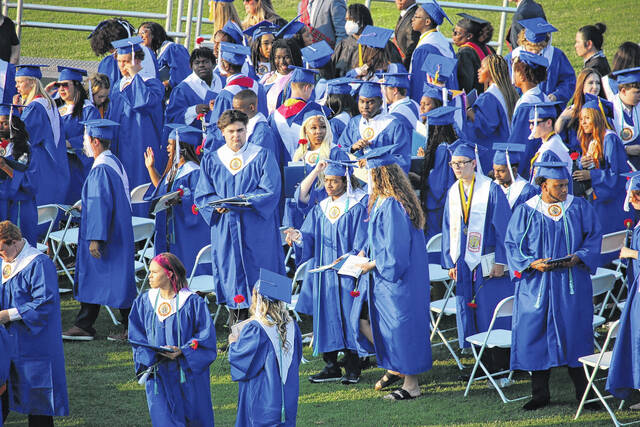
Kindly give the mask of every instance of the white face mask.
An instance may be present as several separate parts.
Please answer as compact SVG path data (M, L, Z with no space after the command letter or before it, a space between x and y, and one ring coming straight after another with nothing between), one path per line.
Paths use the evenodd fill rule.
M93 149L91 145L91 140L88 134L84 132L83 143L83 150L86 156L89 157L93 158L94 154Z
M348 36L353 35L357 33L359 29L359 25L354 21L348 20L345 23L345 31Z

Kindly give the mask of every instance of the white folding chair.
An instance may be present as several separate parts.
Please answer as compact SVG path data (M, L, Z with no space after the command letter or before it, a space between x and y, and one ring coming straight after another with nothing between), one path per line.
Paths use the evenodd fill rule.
M155 229L155 225L153 221L148 222L139 222L132 225L134 237L134 245L144 241L142 253L145 253L151 244L151 240L153 237ZM136 254L134 257L134 274L137 283L142 283L137 292L140 293L148 276L149 272L148 266L144 257L140 257ZM137 274L142 271L145 271L145 278L140 282Z
M145 203L148 202L144 200L143 197L146 193L148 189L151 185L151 183L145 183L147 184L143 184L136 187L130 191L130 195L131 203L134 204Z
M610 298L615 300L615 297L612 292L616 281L616 276L615 271L602 268L598 268L595 275L591 275L593 293L593 297L604 295L604 298L598 310L596 306L596 311L593 316L594 344L600 350L600 346L596 339L595 329L599 327L605 323L606 319L603 315Z
M214 279L212 275L195 275L197 267L201 264L212 264L211 253L211 246L210 244L203 247L199 252L196 258L189 280L189 289L195 292L200 292L206 294L204 298L208 300L208 295L213 294L216 298L217 309L213 317L214 326L219 316L220 310L222 306L217 301L217 296L215 290Z
M611 359L613 351L609 351L610 346L617 335L619 327L619 321L614 321L610 326L604 343L600 352L586 356L580 357L579 360L582 363L588 383L579 405L574 420L579 417L585 404L599 401L603 404L610 416L615 426L623 426L640 423L640 420L624 423L620 423L617 418L611 407L607 404L606 400L615 397L611 395L604 396L595 385L595 378L600 370L608 371L611 364ZM590 399L586 399L591 389L598 397ZM625 400L622 400L617 410L622 409ZM591 367L591 372L588 371Z
M311 260L307 260L297 268L292 279L292 292L291 303L286 305L288 309L292 312L297 322L302 321L299 315L295 309L299 296L302 285L298 285L299 280L301 283L307 270L308 265Z
M612 261L612 264L616 266L615 272L621 276L617 277L621 280L621 285L614 299L618 302L610 310L608 318L611 318L613 314L616 309L623 310L620 306L622 297L625 291L628 290L628 280L626 272L627 272L627 265L626 260L617 259Z
M148 273L149 264L151 260L155 255L155 250L153 240L150 240L148 244L144 248L137 251L135 255L135 259L136 261L144 264L144 268ZM134 228L143 224L151 224L155 227L155 223L154 219L136 216L132 216L132 225Z
M78 227L71 227L71 223L74 218L78 219L82 216L79 211L75 209L71 209L71 206L56 205L67 217L64 229L50 232L48 237L53 253L53 262L60 267L58 273L63 272L67 277L73 287L74 282L74 278L70 270L65 264L60 256L60 251L63 245L71 256L75 255L70 245L77 245L78 241L79 231ZM71 292L72 289L61 288L59 293ZM82 201L77 201L73 206L79 206Z
M37 249L45 253L48 249L47 243L51 232L53 228L55 220L58 214L58 207L53 204L48 204L37 207L38 217L38 226L49 223L47 231L44 237L42 242L37 242Z
M472 383L479 380L488 379L500 396L504 403L512 402L524 399L530 396L525 396L513 399L507 399L501 388L496 381L493 376L509 373L508 380L510 383L514 371L506 370L494 373L490 373L481 360L481 358L486 348L511 348L511 343L512 331L503 329L493 329L496 319L503 317L511 317L513 312L514 296L510 296L499 302L495 309L491 322L487 331L475 334L466 338L466 341L470 343L473 355L475 359L475 363L465 391L464 396L467 397ZM484 371L485 375L477 378L475 376L478 366ZM479 353L476 347L480 347Z

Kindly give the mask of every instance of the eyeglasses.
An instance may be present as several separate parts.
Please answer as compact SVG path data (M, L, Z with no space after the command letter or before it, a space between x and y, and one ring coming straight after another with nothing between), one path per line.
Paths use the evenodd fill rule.
M529 126L531 127L536 125L540 125L540 124L545 122L547 120L538 120L537 122L531 121L529 122Z
M54 85L59 88L67 88L69 87L69 83L67 82L58 82Z
M468 160L464 161L460 161L456 162L450 161L449 163L450 167L455 168L461 168L465 166L467 164L472 162L474 160Z

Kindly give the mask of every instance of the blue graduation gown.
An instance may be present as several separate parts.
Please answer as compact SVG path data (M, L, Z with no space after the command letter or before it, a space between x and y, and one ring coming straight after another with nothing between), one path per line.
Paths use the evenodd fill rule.
M248 142L262 147L268 149L276 157L279 153L279 148L277 144L277 139L274 131L269 125L267 121L259 121L255 126L252 133L248 138Z
M542 92L539 86L537 86L524 93L516 104L512 118L511 133L508 143L523 144L526 146L525 151L522 155L518 170L518 174L525 179L529 179L530 166L530 161L538 150L542 142L540 138L528 139L531 132L529 126L529 115L532 107L524 104L530 104L543 102L548 100L547 96Z
M501 187L506 196L510 206L512 213L519 205L524 203L533 197L539 194L540 192L539 188L527 182L524 186L520 193L511 204L511 198L509 192L510 188L506 189L503 187ZM522 179L522 178L518 176L515 180ZM498 185L496 181L497 186Z
M621 399L627 399L634 389L640 389L640 341L638 337L640 332L640 312L640 300L638 296L638 278L640 274L640 266L638 260L631 259L629 271L629 288L628 297L623 311L620 318L620 323L617 336L613 350L612 358L606 385L606 390ZM640 246L640 228L637 224L632 233L631 249L638 250Z
M368 147L368 149L391 145L395 145L390 154L395 157L398 164L407 174L409 170L411 162L411 140L412 142L411 130L394 117L382 112L370 120L374 122L389 119L389 122L384 129L378 131ZM349 151L354 143L363 138L360 132L360 123L363 119L361 115L357 115L349 120L346 128L339 139L338 145L344 150ZM359 150L355 155L362 154L363 150Z
M80 302L104 305L117 308L129 308L137 294L134 278L134 251L131 207L119 176L109 165L100 164L92 168L83 186L81 219L79 233L74 290L74 297ZM102 241L100 248L102 256L97 260L88 251L91 240Z
M330 269L320 273L311 273L305 277L296 308L297 311L313 316L314 352L322 353L346 349L356 350L355 333L349 320L354 297L349 294L355 287L355 279L349 276L339 276L336 270ZM366 245L366 220L368 216L367 209L354 198L350 198L348 211L344 213L332 224L320 204L316 204L306 217L301 229L302 237L302 247L296 246L296 260L299 265L313 258L315 266L320 266L330 264L345 253L356 253Z
M124 90L120 91L120 81L116 82L112 87L110 94L109 119L120 123L116 136L112 142L111 149L122 163L127 173L131 190L139 185L149 182L149 177L144 162L143 154L147 147L151 147L156 155L156 164L162 168L166 163L166 150L161 148L161 135L163 124L163 117L162 100L165 92L164 87L158 79L152 78L145 80L137 73L131 82ZM147 216L143 206L135 209L136 213L141 216Z
M73 108L64 105L59 109L61 116L64 139L72 146L67 148L67 158L69 162L70 174L70 183L66 199L66 204L73 204L80 199L81 195L82 185L88 174L93 162L93 158L86 156L83 151L83 144L84 126L79 122L102 118L95 106L86 100L82 110L82 117L79 118L72 115Z
M415 49L411 57L411 63L410 67L411 73L409 95L411 99L419 103L422 97L424 85L427 80L425 71L422 71L422 67L425 62L428 55L433 54L442 55L439 49L433 45L429 44L423 44ZM448 89L458 89L457 68L457 63L451 76L447 81L445 85ZM456 58L452 45L449 45L451 52L450 58Z
M293 346L293 359L289 367L286 383L283 388L278 362L273 344L264 329L257 320L250 320L242 330L238 340L229 346L229 359L232 380L239 383L237 418L235 426L239 427L254 426L295 426L297 413L299 390L299 366L302 356L301 334L297 324L293 323L295 331ZM285 423L281 421L283 396L285 411Z
M218 301L233 309L250 307L252 288L259 277L259 269L263 268L276 272L284 272L283 256L277 218L278 214L277 207L280 199L281 181L278 167L271 153L260 147L257 156L233 176L222 162L217 151L207 152L202 160L200 177L196 186L194 199L200 214L211 228L212 266ZM251 200L252 206L247 208L237 207L230 207L230 211L224 214L217 213L208 203L221 199L238 195L255 196ZM234 297L239 294L245 296L245 302L238 304L234 301ZM246 150L254 146L245 144Z
M10 343L10 338L4 326L0 327L0 386L5 385L9 378L10 364L13 348ZM0 398L0 414L4 413L3 412L2 401ZM0 427L2 427L3 423L2 416L0 416Z
M171 360L146 347L133 344L133 359L137 374L161 360L154 375L150 376L145 385L147 399L152 426L214 426L214 417L211 399L209 366L217 357L215 328L205 301L195 293L180 291L179 297L187 297L179 311L161 321L154 311L155 296L152 301L148 294L154 295L153 290L141 294L134 302L129 318L128 334L130 340L158 346L170 345L179 347L183 354L176 359ZM190 346L195 340L198 344L196 350ZM181 368L185 381L181 382Z
M191 273L198 253L204 246L210 244L209 228L201 215L194 215L192 209L194 202L193 196L200 174L200 167L192 162L184 164L178 171L170 190L164 177L157 187L150 186L145 199L151 200L162 196L168 193L182 189L184 193L179 204L168 209L157 213L155 217L155 229L154 244L155 254L170 252L176 255L184 264L188 277ZM207 263L199 266L196 274L211 274L211 268Z
M249 89L256 93L258 100L257 105L258 111L267 117L268 113L265 91L261 84L247 76L242 74L237 74L226 78L226 85L219 93L210 116L209 122L212 126L217 124L219 118L223 112L232 108L232 101L234 96L242 90Z
M63 139L62 126L59 138L56 142L46 109L39 102L33 101L24 108L21 117L29 134L29 141L31 145L31 156L38 168L36 178L36 204L40 205L64 202L68 189L70 176L65 144ZM54 114L55 120L60 120L56 110Z
M4 70L4 80L0 82L0 102L3 103L8 104L13 102L13 98L17 91L15 84L15 77L16 67L15 65L0 59L0 70Z
M26 170L22 171L15 167L13 173L13 178L10 178L5 172L0 172L0 220L8 219L18 226L21 230L23 236L32 246L36 246L38 234L38 216L36 202L36 188L38 168L33 157L28 154L26 161ZM8 160L18 163L18 160L11 156Z
M351 117L347 112L343 112L335 116L330 119L329 122L333 136L333 140L334 144L338 144L339 139L341 136L347 125L347 124Z
M436 148L434 166L429 173L427 180L427 187L421 190L425 192L424 203L424 207L426 215L426 241L442 231L442 220L444 212L444 206L447 196L447 192L456 180L455 176L448 164L451 158L451 154L447 143L442 143Z
M191 120L184 118L188 108L200 104L204 104L208 105L210 101L216 99L218 93L222 87L218 77L214 74L211 86L205 90L205 83L193 73L192 73L176 86L172 90L167 104L165 122L168 123L179 123L193 126L199 129L202 128L202 122L196 119L197 115L193 114L193 118L189 117ZM202 93L196 93L189 83L202 87Z
M514 277L515 296L512 326L511 370L544 370L559 366L579 367L578 357L593 353L593 333L592 326L593 306L590 273L594 273L598 265L601 239L600 227L594 210L585 200L569 195L565 204L566 226L562 217L556 221L525 203L515 209L506 232L505 243L511 275L518 271L522 278ZM542 273L528 268L532 261L543 258L560 258L570 254L577 254L582 262L571 270L575 294L570 294L569 271L565 268ZM535 206L541 198L535 197L531 202ZM540 203L539 208L546 212L547 208ZM568 245L565 228L569 235Z
M429 307L430 303L428 262L423 231L414 227L401 204L393 198L388 198L382 202L376 210L371 212L368 229L368 257L376 262L375 269L360 277L358 289L362 292L360 296L355 298L351 316L352 326L357 335L356 341L359 354L364 355L375 353L379 367L409 375L418 374L429 370L432 365L432 358L429 337ZM369 315L374 341L373 346L359 331L359 319L364 299L368 302Z
M121 74L118 67L117 62L115 58L116 53L115 52L104 57L100 62L98 66L98 73L107 75L111 84L111 88L121 78Z
M513 285L508 275L496 278L482 277L482 269L479 264L472 272L464 259L467 247L467 235L462 231L465 227L462 216L454 219L450 218L449 205L449 194L447 194L442 224L442 239L441 266L445 269L457 268L456 297L456 316L459 344L460 348L471 346L464 340L469 336L487 330L491 321L495 307L503 299L513 294ZM504 236L511 212L506 197L498 185L492 182L488 198L482 242L481 255L495 253L495 263L507 264L507 258L505 253ZM449 226L452 220L460 221L460 250L457 262L453 262L450 255L451 242ZM496 328L509 329L509 323L503 319L496 322ZM473 301L474 297L477 307L473 308L467 305ZM452 185L458 185L457 181Z
M170 72L169 84L171 88L175 88L180 83L191 73L190 62L190 55L188 50L180 44L166 40L161 47L157 59L157 63L158 69L165 67L165 66L169 68Z
M11 370L8 389L10 410L21 413L55 416L67 416L69 412L64 355L61 336L62 332L60 305L56 267L46 255L42 254L36 256L28 265L0 287L0 310L16 308L23 319L8 323L6 327L13 352L11 359Z

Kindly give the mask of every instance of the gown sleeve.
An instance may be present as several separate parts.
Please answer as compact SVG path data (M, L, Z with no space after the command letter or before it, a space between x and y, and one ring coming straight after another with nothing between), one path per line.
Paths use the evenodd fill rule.
M238 340L230 345L229 350L230 373L233 381L247 381L255 377L264 369L268 348L271 344L261 337L261 327L257 322L253 321L247 324L242 330Z
M580 217L571 219L567 218L570 230L575 230L575 224L581 223L582 227L582 234L573 238L578 239L582 238L582 245L574 252L587 267L591 274L595 274L596 270L602 259L600 252L602 235L600 223L597 216L594 208L583 200L574 200L574 203L581 202L583 206L575 212L579 213Z
M199 213L204 219L207 224L211 226L211 220L215 209L207 204L221 198L217 193L212 181L213 177L210 170L212 166L214 153L206 153L201 163L201 170L194 194L194 201L199 210Z
M86 183L86 192L82 195L86 196L85 203L82 207L83 225L83 233L86 240L107 242L111 225L114 214L113 209L115 205L111 199L111 188L109 184L109 179L105 167L96 167L90 172L93 176L91 180Z
M575 89L576 83L576 78L574 70L566 55L562 51L554 47L555 51L552 60L559 61L557 82L558 82L553 92L547 95L554 95L558 101L568 102L571 98Z
M490 192L490 196L489 205L492 211L490 216L492 230L495 237L495 262L501 264L507 265L507 259L504 242L505 242L505 235L511 214L511 210L503 191L496 185L492 184L492 188Z
M48 327L49 317L55 309L57 288L57 277L54 265L49 259L39 260L43 255L39 255L33 262L33 268L31 274L28 280L28 293L32 296L28 301L15 307L18 311L21 317L21 321L33 335L37 335L44 329Z
M216 333L210 313L203 299L195 294L189 297L191 301L193 320L193 336L187 340L186 337L181 338L187 342L181 348L186 363L192 372L200 373L206 371L217 356L216 341Z
M626 163L627 159L623 146L618 136L613 133L607 133L603 141L605 165L604 169L591 169L590 172L593 190L597 198L604 201L608 200L612 200L619 196L624 187L621 183L620 176L628 167Z
M449 197L448 192L445 199L444 208L444 212L442 222L442 230L441 253L441 264L442 268L446 269L450 269L456 266L455 265L450 256L450 240L449 229L450 225L449 204Z
M154 78L144 81L140 75L136 74L130 84L125 89L121 91L123 101L127 103L135 112L144 111L151 107L161 104L164 93L164 88L161 82Z
M128 330L128 340L150 344L145 326L145 298L148 299L148 295L146 292L139 295L134 301L129 315ZM157 362L159 357L154 350L141 346L132 345L133 351L133 357L136 373L140 373L150 366Z
M532 262L539 258L538 247L541 243L538 233L534 232L537 226L537 222L536 218L530 218L531 215L536 215L526 204L522 204L515 209L508 224L505 236L505 246L507 259L510 273L513 276L517 272L521 273L524 278L524 273Z
M379 209L384 209L379 215L378 220L370 225L377 228L377 244L375 249L371 248L376 265L376 270L386 281L393 282L397 282L405 273L413 261L410 258L411 245L410 244L413 225L404 209L400 203L393 198L384 204L388 206L381 205Z
M263 166L262 173L258 187L252 192L245 193L246 197L258 196L251 199L252 207L257 211L259 215L266 219L272 215L280 199L281 187L281 180L280 171L274 156L270 151L263 148L265 159Z

